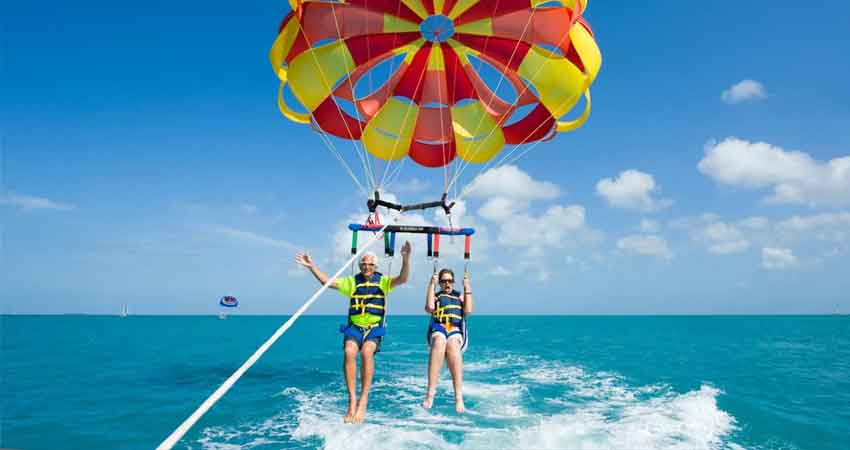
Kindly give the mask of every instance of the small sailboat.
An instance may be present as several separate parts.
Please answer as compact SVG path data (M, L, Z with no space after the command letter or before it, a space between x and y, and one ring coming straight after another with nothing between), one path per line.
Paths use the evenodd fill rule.
M120 317L126 317L129 315L128 308L128 307L125 303L122 307L121 314L120 312Z

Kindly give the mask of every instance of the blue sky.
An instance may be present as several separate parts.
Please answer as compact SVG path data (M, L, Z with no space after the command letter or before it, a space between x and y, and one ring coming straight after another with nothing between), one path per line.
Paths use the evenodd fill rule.
M671 1L646 3L590 1L586 14L603 54L603 67L593 87L593 113L585 127L538 146L516 164L483 174L476 194L468 197L454 224L477 227L471 269L480 313L586 313L825 313L850 310L850 94L846 81L850 72L849 4L835 1L801 9L799 2L751 1L736 5ZM20 2L6 6L3 50L2 117L3 311L13 313L117 313L125 302L133 313L212 313L220 295L237 295L243 314L291 314L318 286L292 263L294 251L308 248L329 272L346 256L346 221L365 217L364 200L314 132L282 119L276 108L277 79L266 58L279 22L289 9L285 2L151 2L135 7L111 2L87 1L50 6ZM431 266L422 237L414 236L414 270L410 284L393 295L393 313L420 313ZM408 165L390 191L407 203L438 197L443 174ZM344 300L327 293L310 312L343 314ZM417 223L440 223L429 213L399 219ZM337 140L338 149L351 155L352 145ZM471 182L479 168L471 167L462 182ZM444 262L460 270L462 264L452 256Z

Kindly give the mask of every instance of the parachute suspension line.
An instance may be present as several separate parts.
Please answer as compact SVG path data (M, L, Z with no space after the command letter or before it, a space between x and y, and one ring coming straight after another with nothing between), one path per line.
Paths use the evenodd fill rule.
M365 149L361 149L357 143L358 139L354 139L352 132L345 118L345 115L336 101L333 102L333 103L348 134L356 153L365 152ZM330 88L333 86L328 80L319 62L315 52L311 52L311 55L316 66L323 83ZM374 190L375 182L374 175L370 172L364 163L364 171L366 179L371 183L371 186ZM309 48L313 48L313 44L309 39L306 33L302 28L302 33ZM342 41L342 37L337 23L337 38ZM332 13L336 23L336 15L333 9L334 7L332 2ZM346 74L346 78L350 83L350 78L348 73ZM332 91L330 95L334 95Z
M370 158L365 148L364 144L362 149L357 143L358 140L352 139L354 145L358 155L364 168L364 173L367 173L370 178L372 185L372 190L376 189L377 184L373 168L370 162ZM340 25L335 10L335 2L330 2L333 17L338 40L343 41ZM356 109L356 95L354 86L349 72L346 76L346 80L352 93L353 102ZM371 93L371 78L372 70L369 70L369 75L370 91ZM367 45L367 54L371 57L370 49ZM351 138L351 133L346 123L346 128ZM340 110L338 103L334 102L338 110ZM341 110L339 115L343 116Z
M542 122L534 129L519 143L509 152L498 161L497 166L501 166L503 161L505 165L512 164L516 163L518 161L537 146L545 140L538 140L528 146L516 156L506 161L505 160L513 154L519 147L521 145L525 144L529 136L533 135L542 126ZM559 104L559 107L567 102L566 101Z
M368 197L368 192L356 176L351 168L342 156L326 132L317 126L320 131L319 134L321 136L322 140L326 147L340 163L357 186L364 196Z
M515 56L520 44L525 37L529 27L537 10L532 7L532 11L527 20L519 39L517 39L514 47L508 60L508 64L503 65L500 76L495 89L491 91L491 95L485 108L489 110L493 102L497 96L497 92L505 78L510 64ZM470 156L471 160L480 151L482 142L496 131L496 129L501 127L501 123L496 123L497 126L492 128L486 135L480 138L477 143L473 145L473 149ZM468 161L464 161L459 169L455 174L449 185L451 188L470 164ZM485 114L482 114L478 123L473 130L477 131L483 122ZM521 94L515 99L515 104L521 96ZM499 122L504 121L507 117L502 117ZM542 68L542 64L538 69L538 71ZM483 61L478 64L482 65Z
M389 189L391 185L393 185L397 180L404 165L407 158L403 158L393 171L394 172L390 174L386 183L384 186L385 189Z
M544 123L541 123L531 132L526 135L521 142L517 144L505 155L501 157L495 165L491 161L482 166L476 175L476 177L490 168L499 166L512 154L517 151L518 147L526 142L540 127ZM509 162L516 162L523 156L542 142L540 139L525 150L517 157ZM470 190L472 186L470 181L462 190L460 195L455 198L456 201L461 200ZM578 15L576 8L573 7L570 27L574 26ZM517 96L517 100L529 90L528 84L524 83L522 90ZM557 43L556 47L560 47L569 35L569 29ZM542 65L534 72L534 78L539 74L543 67ZM460 173L458 173L452 181L453 185L459 179ZM531 15L533 17L534 10ZM503 70L503 78L505 72Z
M379 239L386 226L383 226L378 232L359 252L354 255L328 279L326 283L321 287L264 343L256 350L254 354L250 357L212 394L170 435L158 446L155 450L170 450L185 434L238 380L291 326L331 284L347 268L364 252Z

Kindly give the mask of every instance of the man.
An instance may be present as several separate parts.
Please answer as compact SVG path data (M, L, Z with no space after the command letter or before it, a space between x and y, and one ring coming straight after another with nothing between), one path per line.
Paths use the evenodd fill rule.
M343 372L349 396L349 407L344 419L344 423L361 423L365 416L374 369L374 354L379 351L382 338L386 332L385 326L386 296L394 288L408 281L411 246L406 240L401 250L402 267L398 276L393 279L376 271L377 259L375 253L367 252L361 257L359 265L360 271L358 275L332 280L328 286L349 298L348 323L339 330L344 333L343 347L344 351ZM308 268L316 279L323 285L328 282L329 277L317 267L309 254L301 252L296 255L296 263ZM356 354L360 352L361 366L361 389L359 402L356 393Z

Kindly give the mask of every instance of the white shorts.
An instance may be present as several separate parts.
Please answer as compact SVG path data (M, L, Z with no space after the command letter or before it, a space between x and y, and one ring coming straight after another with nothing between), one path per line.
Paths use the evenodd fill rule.
M448 345L448 341L456 340L459 346L463 344L463 333L455 333L450 336L446 339L445 335L439 331L435 331L431 333L429 341L429 345L433 345L435 339L441 339L446 340Z

